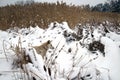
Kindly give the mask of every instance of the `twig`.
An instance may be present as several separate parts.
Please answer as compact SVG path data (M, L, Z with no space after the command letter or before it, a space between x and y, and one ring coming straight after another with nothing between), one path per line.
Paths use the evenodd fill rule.
M32 71L29 71L40 79L41 80L45 80L43 79L38 75Z

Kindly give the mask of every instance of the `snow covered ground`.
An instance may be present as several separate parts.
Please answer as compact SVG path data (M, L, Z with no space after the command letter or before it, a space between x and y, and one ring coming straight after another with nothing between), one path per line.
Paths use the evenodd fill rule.
M49 25L47 29L42 29L37 26L33 28L33 27L19 29L19 28L12 28L5 31L0 31L0 79L3 80L120 80L119 71L120 73L120 35L110 31L108 32L105 31L105 27L101 25L97 26L92 26L88 25L80 27L81 25L76 26L73 30L69 28L67 22L57 23L58 22L54 22ZM43 44L48 42L49 41L52 46L48 45L48 44L43 47ZM42 51L45 55L46 56L41 56L41 52L39 52ZM37 49L41 51L39 51L34 47L39 46L41 46ZM23 60L26 59L25 61Z

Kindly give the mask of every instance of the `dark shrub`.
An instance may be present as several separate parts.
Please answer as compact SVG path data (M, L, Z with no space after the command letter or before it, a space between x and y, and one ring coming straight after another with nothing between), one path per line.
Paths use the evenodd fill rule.
M105 55L104 48L105 48L104 44L103 44L98 41L94 41L94 42L89 44L89 49L88 47L89 50L94 52L95 51L99 50L103 55L104 57Z

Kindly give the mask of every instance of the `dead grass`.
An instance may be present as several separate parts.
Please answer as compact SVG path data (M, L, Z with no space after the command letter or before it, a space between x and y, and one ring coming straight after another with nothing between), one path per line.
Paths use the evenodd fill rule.
M92 12L88 9L84 8L86 7L82 8L81 6L75 6L73 5L69 6L64 3L56 3L58 4L52 3L53 4L45 3L35 3L31 4L27 4L23 6L17 5L13 5L4 7L0 7L0 29L5 30L11 27L24 27L35 26L37 25L41 27L42 28L47 28L47 26L51 23L49 22L57 21L59 22L66 21L68 22L71 28L73 28L76 24L80 23L85 24L87 22L91 23L91 24L95 22L98 23L102 22L106 20L110 21L111 22L120 22L120 14L114 13L112 13Z

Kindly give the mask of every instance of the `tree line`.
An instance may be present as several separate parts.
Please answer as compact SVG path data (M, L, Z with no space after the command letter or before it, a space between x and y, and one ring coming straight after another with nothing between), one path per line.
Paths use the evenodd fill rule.
M120 0L110 0L108 1L103 4L102 3L98 4L95 6L91 7L91 11L95 11L104 12L115 12L120 13Z

